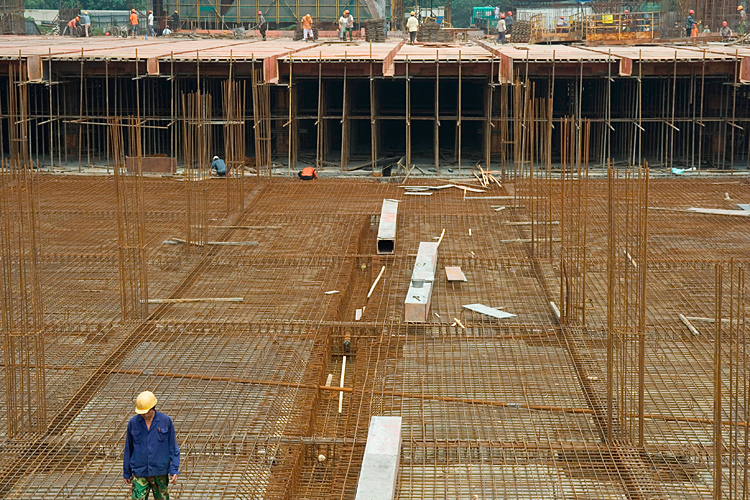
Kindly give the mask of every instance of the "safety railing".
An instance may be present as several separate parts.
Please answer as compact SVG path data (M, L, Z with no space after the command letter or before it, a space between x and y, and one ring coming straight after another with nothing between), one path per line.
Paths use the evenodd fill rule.
M605 42L645 40L659 37L659 12L636 12L631 13L597 14L586 15L584 20L585 38L587 42Z

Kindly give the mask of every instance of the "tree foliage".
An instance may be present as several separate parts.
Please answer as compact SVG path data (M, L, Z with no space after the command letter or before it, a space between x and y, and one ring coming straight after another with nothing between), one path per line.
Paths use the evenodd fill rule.
M453 27L468 27L471 21L473 7L484 6L483 4L477 2L477 0L451 0L451 23Z
M79 8L83 10L128 10L135 8L142 10L145 6L145 2L142 0L135 1L131 0L59 0L55 3L48 0L24 0L24 5L26 9L60 9Z

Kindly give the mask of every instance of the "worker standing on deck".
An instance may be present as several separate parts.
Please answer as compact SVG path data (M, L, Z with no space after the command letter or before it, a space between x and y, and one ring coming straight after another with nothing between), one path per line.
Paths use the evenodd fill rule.
M497 22L499 20L500 16L500 7L498 6L497 5L494 9L494 18Z
M85 36L90 38L91 30L91 19L88 13L88 11L84 11L82 17L81 16L81 21L84 27Z
M415 16L415 12L411 10L410 17L407 21L406 25L409 32L410 40L410 44L414 45L416 40L417 30L418 32L419 22Z
M719 33L722 37L723 41L727 41L732 35L732 31L728 26L727 22L725 20L722 24L722 28L719 31Z
M353 41L354 19L352 15L347 11L349 10L345 11L347 18L346 28L349 36L349 41Z
M267 23L263 15L262 11L258 11L258 23L257 28L259 31L264 41L266 40Z
M136 402L136 415L130 419L127 427L123 465L124 482L132 488L131 495L132 500L147 500L151 490L155 499L169 499L168 484L177 482L180 457L180 452L172 419L165 414L155 410L157 399L151 391L144 391L138 395Z
M514 21L511 11L508 11L506 17L505 15L506 33L508 36L512 35L512 28Z
M353 16L351 16L348 10L344 10L341 17L339 19L340 36L342 40L346 40L347 32L349 35L349 40L352 41L353 33L354 21Z
M746 28L746 18L747 20L746 14L742 6L741 5L737 7L739 18L738 30L738 34L741 36L745 34Z
M298 177L303 180L310 180L317 179L318 177L316 170L312 167L305 167L302 171L298 172Z
M216 171L217 176L222 177L226 176L226 163L217 156L214 156L211 165L211 169Z
M314 34L312 28L313 23L312 18L308 13L302 18L303 40L307 43L308 38L314 42Z
M621 23L623 32L631 31L630 26L630 17L629 10L625 9L623 14L622 17L622 21Z
M687 37L691 37L693 26L693 24L696 24L696 21L693 16L695 12L691 9L688 14L686 21L685 28L686 26L686 32L685 36Z
M179 29L180 25L180 18L179 14L177 10L175 10L172 16L172 28L176 33Z
M505 14L501 14L500 18L497 24L497 32L498 30L497 42L502 43L500 44L505 44L506 28Z
M147 19L148 29L149 35L154 36L156 36L156 33L154 29L154 16L152 10L149 10L148 13Z
M132 34L135 38L138 34L138 27L139 21L138 16L135 9L131 9L131 13L129 19Z
M555 25L557 34L558 33L568 33L568 24L565 20L564 16L560 16L558 20Z
M78 15L76 17L70 20L65 28L63 32L63 36L64 35L69 32L70 36L75 37L77 36L77 33L78 23L80 19Z

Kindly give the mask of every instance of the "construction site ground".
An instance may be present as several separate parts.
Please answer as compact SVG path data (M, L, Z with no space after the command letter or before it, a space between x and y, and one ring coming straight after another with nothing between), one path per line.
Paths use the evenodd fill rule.
M170 239L186 237L185 183L178 177L143 179L149 299L239 298L243 301L151 304L146 320L120 320L116 208L113 177L41 174L38 178L40 269L44 306L48 433L7 438L5 412L0 413L0 497L11 499L108 499L128 496L122 477L122 448L137 393L148 388L159 397L158 409L173 417L182 454L179 480L169 492L174 499L266 498L354 498L371 415L402 416L402 442L397 499L586 498L712 498L715 487L712 454L714 395L714 324L695 322L699 335L691 334L678 316L715 317L715 262L747 266L750 234L749 218L685 212L688 207L736 209L736 203L750 203L750 185L743 176L650 180L648 206L675 210L649 210L647 265L644 446L626 438L608 443L597 420L596 396L604 390L607 370L607 180L588 180L586 200L587 294L585 327L562 327L550 305L560 294L559 236L560 189L551 183L550 256L531 252L531 216L511 181L478 194L450 188L424 195L406 195L402 184L387 180L331 178L308 182L287 178L244 178L244 208L227 212L225 180L209 181L208 241L242 243L186 248ZM419 242L436 240L443 231L429 321L420 325L404 324L404 303ZM747 498L741 463L747 459L747 425L725 427L737 459L725 458L722 498ZM376 255L376 238L382 200L399 199L395 255ZM747 406L733 406L729 394L747 403L747 388L732 386L725 392L728 422L747 422ZM501 321L462 309L475 302L516 314ZM468 281L458 284L447 283L444 266L460 266ZM728 340L720 352L730 361L738 352ZM366 295L384 265L385 270L369 300ZM435 177L406 184L446 184ZM343 389L338 388L346 355ZM635 425L627 414L624 428Z

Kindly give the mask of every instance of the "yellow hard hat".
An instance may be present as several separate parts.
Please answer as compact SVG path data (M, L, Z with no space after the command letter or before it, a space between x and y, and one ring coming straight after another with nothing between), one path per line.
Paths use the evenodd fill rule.
M411 11L410 15L413 16L415 16L415 12L413 11Z
M140 393L137 397L136 402L136 407L135 412L138 414L145 414L157 404L157 399L153 393L149 391L145 391Z
M737 7L737 10L743 10L743 8L741 5Z

